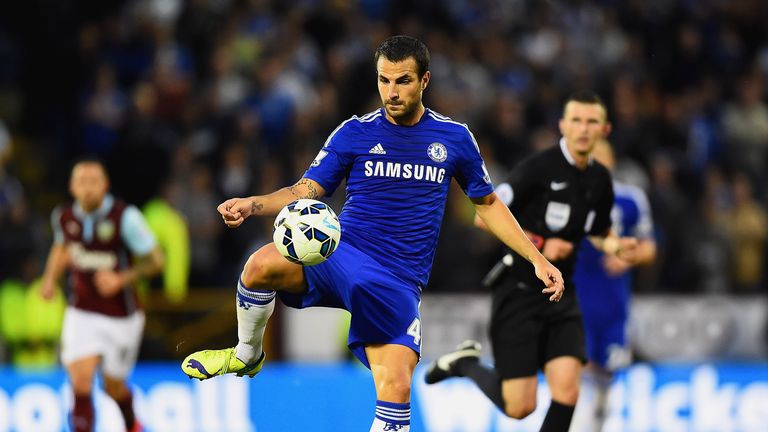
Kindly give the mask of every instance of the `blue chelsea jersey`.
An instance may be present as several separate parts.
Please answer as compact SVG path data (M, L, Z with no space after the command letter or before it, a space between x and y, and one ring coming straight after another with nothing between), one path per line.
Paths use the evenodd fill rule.
M491 181L473 136L466 125L459 123L428 109L415 126L401 126L390 123L385 117L384 108L360 117L354 116L341 124L329 137L304 176L319 183L330 195L346 177L346 200L340 215L342 239L373 258L385 268L405 280L425 287L431 269L451 179L455 178L466 194L473 198L485 196L493 192Z
M592 309L618 307L628 302L630 294L632 281L631 271L619 276L608 275L603 266L603 254L595 248L588 240L584 239L578 252L574 276L577 292L582 308L586 312ZM643 190L636 186L614 182L615 199L611 214L613 230L620 236L633 236L639 239L649 239L653 237L654 227L649 203Z

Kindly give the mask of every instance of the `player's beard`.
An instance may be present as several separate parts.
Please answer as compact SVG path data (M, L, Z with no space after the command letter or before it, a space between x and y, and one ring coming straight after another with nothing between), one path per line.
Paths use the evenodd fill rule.
M398 123L403 123L413 119L417 112L420 100L415 100L410 103L403 103L398 106L402 109L393 112L389 103L385 104L385 109L388 115L392 118Z

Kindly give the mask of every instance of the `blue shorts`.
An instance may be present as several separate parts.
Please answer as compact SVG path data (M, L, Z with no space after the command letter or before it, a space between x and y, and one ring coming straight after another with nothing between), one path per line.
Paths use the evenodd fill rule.
M608 369L609 367L608 361L610 352L613 347L626 347L626 320L618 319L606 320L594 319L590 319L589 315L584 314L584 318L587 354L589 359L603 368Z
M371 368L364 350L367 344L396 344L409 347L420 355L421 332L419 308L421 290L416 284L407 282L399 278L380 263L348 243L341 242L330 259L320 264L304 267L304 273L308 286L307 292L302 295L297 295L278 291L279 298L289 307L300 308L315 306L342 308L352 313L348 340L349 349L366 367Z

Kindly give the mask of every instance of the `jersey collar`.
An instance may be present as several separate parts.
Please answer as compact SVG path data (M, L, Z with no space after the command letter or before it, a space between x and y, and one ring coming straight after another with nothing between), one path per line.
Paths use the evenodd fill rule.
M387 114L385 108L383 107L380 108L381 115L381 119L383 123L391 127L398 128L412 128L417 127L426 122L429 116L428 114L431 112L430 109L425 106L425 110L417 123L413 125L408 126L391 123L387 118Z
M93 217L98 216L102 216L106 214L111 210L114 203L114 197L110 194L106 194L99 208L94 211L90 213L86 213L76 201L73 207L73 212L76 217L81 220L89 216Z
M566 141L564 137L561 137L559 144L562 153L568 163L576 168L576 162L568 150ZM588 160L588 165L592 165L594 158L590 153Z

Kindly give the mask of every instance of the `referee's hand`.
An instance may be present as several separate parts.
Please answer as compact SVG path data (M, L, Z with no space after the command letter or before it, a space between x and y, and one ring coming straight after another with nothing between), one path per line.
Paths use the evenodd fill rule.
M534 262L534 266L536 275L546 286L542 291L543 294L550 295L549 300L555 302L559 302L564 292L564 283L562 275L558 269L542 256L542 259Z

